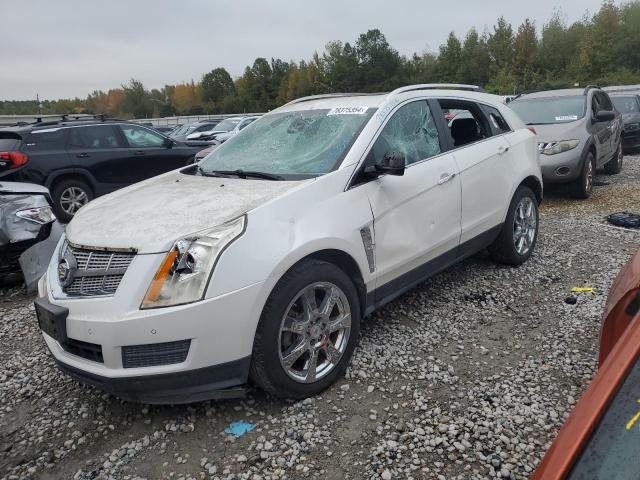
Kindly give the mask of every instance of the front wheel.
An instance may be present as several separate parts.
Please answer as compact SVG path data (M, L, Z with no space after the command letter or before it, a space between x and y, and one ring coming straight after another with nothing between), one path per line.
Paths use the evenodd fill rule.
M341 269L330 263L317 260L304 260L286 273L273 290L265 306L255 335L250 376L253 382L269 393L282 398L301 399L318 394L344 374L356 345L359 331L360 307L356 288L351 280Z
M606 164L605 163L604 169L605 173L610 174L616 174L620 172L622 168L623 160L623 153L622 142L620 142L616 151L612 159Z
M519 186L511 201L505 222L498 237L489 248L489 252L494 260L500 263L517 266L528 260L534 250L537 238L539 216L537 198L531 189L525 186Z
M60 181L53 189L54 209L57 217L64 223L68 223L79 209L93 199L93 193L91 189L85 182L74 179Z
M593 184L595 173L595 159L592 153L590 151L586 158L579 176L575 181L573 185L574 195L576 198L585 199L591 196L593 189Z

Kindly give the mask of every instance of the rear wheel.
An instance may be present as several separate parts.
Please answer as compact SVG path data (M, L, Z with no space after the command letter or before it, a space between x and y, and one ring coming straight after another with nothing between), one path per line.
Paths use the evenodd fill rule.
M498 237L488 249L494 261L510 265L517 266L529 259L535 247L538 230L538 204L536 196L530 188L521 185L516 191L511 201L505 222Z
M606 164L605 163L604 169L605 173L610 174L616 174L620 172L622 168L623 160L623 153L622 142L620 142L617 149L615 154L611 160Z
M78 210L94 198L91 188L84 181L73 179L60 181L53 189L53 193L54 207L56 215L63 223L69 222Z
M264 308L255 337L250 375L254 383L275 396L293 399L301 399L320 393L344 374L355 347L359 332L360 310L356 288L351 280L341 269L330 263L316 260L305 260L286 273L273 290Z
M592 193L595 173L595 160L593 155L590 151L586 157L580 176L575 181L573 185L574 195L576 198L585 199L590 197Z

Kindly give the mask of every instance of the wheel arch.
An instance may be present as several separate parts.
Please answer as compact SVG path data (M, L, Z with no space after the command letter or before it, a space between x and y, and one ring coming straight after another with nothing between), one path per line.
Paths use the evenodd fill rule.
M80 180L88 184L91 189L93 194L96 195L96 184L93 178L88 172L78 169L65 169L52 173L45 182L45 186L52 192L56 185L62 181L72 179Z
M531 189L534 193L536 197L538 204L542 203L543 197L543 186L541 181L536 176L530 175L521 181L518 187L525 186Z
M280 272L274 286L292 269L301 263L307 260L318 260L333 264L347 274L354 284L358 293L361 313L365 311L366 301L366 287L361 268L355 258L344 250L336 248L323 248L303 255L286 268Z

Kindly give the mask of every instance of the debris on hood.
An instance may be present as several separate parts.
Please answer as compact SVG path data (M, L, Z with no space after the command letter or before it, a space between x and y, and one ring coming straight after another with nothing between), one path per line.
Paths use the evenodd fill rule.
M625 228L640 228L640 214L636 214L628 212L617 212L611 214L606 217L608 222L613 225Z

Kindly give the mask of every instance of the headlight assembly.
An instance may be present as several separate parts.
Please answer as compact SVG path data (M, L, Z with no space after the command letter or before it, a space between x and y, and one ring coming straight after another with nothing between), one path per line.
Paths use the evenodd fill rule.
M553 155L565 152L577 147L579 143L579 140L563 140L559 141L544 143L539 143L538 145L539 153L547 155Z
M41 206L17 211L15 215L23 219L42 225L47 224L53 222L56 218L50 206Z
M202 299L216 263L224 249L241 235L245 231L246 217L242 216L232 221L214 228L194 234L176 241L153 278L141 306L142 309L170 306L194 302Z

